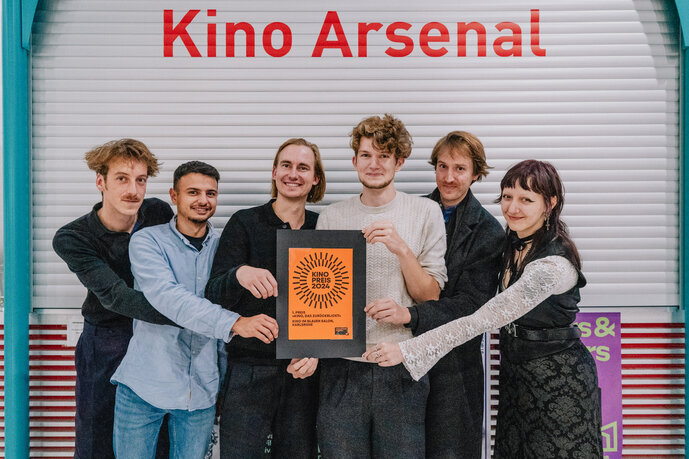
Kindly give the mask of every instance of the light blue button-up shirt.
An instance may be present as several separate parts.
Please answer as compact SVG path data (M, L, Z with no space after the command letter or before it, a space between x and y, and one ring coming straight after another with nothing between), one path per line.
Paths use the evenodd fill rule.
M176 218L168 223L142 229L132 236L129 247L130 260L136 288L142 291L152 306L183 328L155 324L134 320L133 335L124 358L112 378L112 382L125 384L147 403L165 410L179 409L192 410L209 408L215 403L219 387L220 376L218 354L224 343L230 341L232 327L239 316L205 299L204 293L219 240L210 223L207 236L200 252L176 229Z

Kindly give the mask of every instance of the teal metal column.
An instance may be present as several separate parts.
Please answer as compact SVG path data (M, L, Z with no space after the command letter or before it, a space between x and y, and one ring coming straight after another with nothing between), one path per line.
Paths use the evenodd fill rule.
M29 53L22 45L22 4L20 0L2 0L3 31L3 131L4 203L5 303L4 318L5 400L5 458L10 459L27 459L29 455L29 315L31 305L31 273L30 269L31 253L31 188L29 92Z
M686 41L689 36L684 34L683 46L680 51L682 63L682 70L680 78L680 92L681 96L680 107L680 136L681 140L680 151L680 304L684 309L685 331L685 356L684 360L685 368L685 393L684 402L685 407L689 406L687 392L689 385L689 374L687 362L687 355L689 355L689 329L687 325L689 321L689 174L689 79L687 75L689 63L689 48ZM689 457L689 425L686 421L686 412L685 414L685 432L684 443L685 457ZM685 17L683 23L689 27L689 17Z
M689 353L689 330L686 326L689 322L689 175L689 115L689 78L687 78L687 71L689 63L689 4L684 0L675 0L679 18L682 38L680 53L681 58L680 89L680 194L680 264L679 268L680 306L684 309L685 331L685 356L684 360L685 366L685 407L688 406L687 389L689 385L689 377L686 357ZM685 457L689 455L689 426L685 417Z
M689 375L687 361L687 355L689 355L689 329L687 325L689 321L689 189L689 143L689 78L687 78L687 67L689 63L689 47L683 45L680 51L682 63L682 70L680 78L680 92L681 96L680 107L680 136L681 140L680 151L680 271L680 305L684 309L685 333L685 356L684 360L685 384L685 391L684 402L685 407L689 406L687 394L687 388L689 388ZM686 412L685 414L685 433L684 442L685 457L689 456L689 425L686 421Z

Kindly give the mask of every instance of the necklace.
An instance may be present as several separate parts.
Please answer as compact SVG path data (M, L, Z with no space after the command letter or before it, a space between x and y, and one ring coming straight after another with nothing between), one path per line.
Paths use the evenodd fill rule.
M522 263L528 253L535 235L535 233L523 238L519 238L516 232L510 232L509 241L513 256L511 256L503 280L503 288L506 288L512 280L517 278Z
M536 233L530 235L523 238L519 238L515 231L510 234L510 242L512 246L516 251L521 252L530 245L531 241L533 240Z

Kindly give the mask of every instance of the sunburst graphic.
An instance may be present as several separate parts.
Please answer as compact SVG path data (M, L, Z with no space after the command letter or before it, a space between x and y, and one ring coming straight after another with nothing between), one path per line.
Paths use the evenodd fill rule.
M295 294L304 305L317 309L326 309L333 306L342 300L345 292L350 284L350 275L345 264L336 256L331 253L314 251L300 260L292 273L292 282Z

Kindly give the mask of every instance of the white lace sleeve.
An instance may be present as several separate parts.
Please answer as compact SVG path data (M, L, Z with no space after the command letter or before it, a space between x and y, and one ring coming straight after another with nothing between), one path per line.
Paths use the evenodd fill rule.
M399 343L404 359L404 364L414 380L418 380L444 356L455 347L460 345L474 337L491 330L497 329L512 322L525 314L553 294L565 293L577 283L577 272L573 265L565 258L560 256L550 256L531 262L526 266L520 279L507 289L490 300L472 315L460 318L425 333L417 337Z

